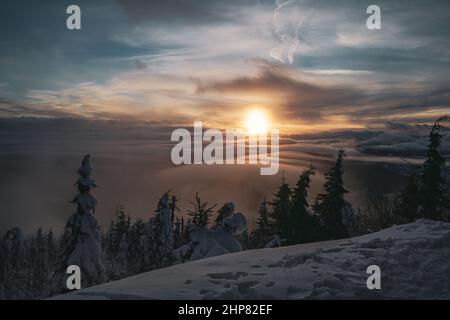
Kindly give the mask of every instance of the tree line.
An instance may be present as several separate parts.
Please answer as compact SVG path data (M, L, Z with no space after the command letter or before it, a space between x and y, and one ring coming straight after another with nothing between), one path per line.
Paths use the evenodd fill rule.
M25 237L19 228L12 228L2 236L0 246L0 299L40 299L64 292L64 269L70 261L90 260L84 271L90 275L84 287L111 280L119 279L136 274L212 255L244 250L339 239L375 231L397 224L410 222L422 218L445 221L450 220L450 186L444 174L445 160L440 150L442 141L442 122L449 119L445 117L435 121L428 137L427 156L421 168L414 168L404 188L395 194L383 194L375 200L364 210L354 210L345 197L348 192L343 183L345 152L340 150L333 165L326 174L322 192L309 204L308 191L316 170L312 165L301 173L295 185L291 188L284 177L270 201L264 199L259 208L255 227L251 230L240 228L242 224L242 215L234 213L234 203L228 203L216 211L216 204L210 205L197 194L184 215L177 206L178 198L169 192L164 193L158 202L152 217L148 220L138 219L133 221L123 206L118 206L114 218L104 231L99 228L94 217L96 202L90 192L96 185L90 177L92 170L87 156L77 172L80 176L76 184L78 193L74 200L78 210L69 219L62 235L56 237L52 230L44 231L40 228L32 235Z

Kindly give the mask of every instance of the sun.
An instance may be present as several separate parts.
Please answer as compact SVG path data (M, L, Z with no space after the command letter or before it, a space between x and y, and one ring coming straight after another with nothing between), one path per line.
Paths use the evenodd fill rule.
M246 122L247 131L251 134L263 134L267 132L269 124L268 123L267 117L264 111L260 110L251 110L247 113Z

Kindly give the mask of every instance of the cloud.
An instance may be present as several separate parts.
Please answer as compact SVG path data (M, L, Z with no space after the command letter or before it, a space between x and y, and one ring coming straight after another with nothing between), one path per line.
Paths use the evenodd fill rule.
M205 93L216 92L230 94L252 95L259 94L275 97L277 113L286 119L306 120L317 122L341 118L349 122L364 125L373 125L385 123L386 119L393 121L403 119L404 122L415 121L430 122L443 115L450 104L450 87L432 88L417 86L412 88L410 83L404 83L388 90L385 88L357 87L351 84L329 84L323 85L318 82L307 78L305 73L292 74L288 69L267 64L263 66L258 74L254 76L239 77L231 80L199 84L198 93ZM340 73L335 74L331 73L335 78L342 77Z
M238 7L258 4L259 1L253 0L179 0L165 1L161 0L157 1L137 0L116 0L119 4L129 16L133 20L153 22L157 21L167 23L198 24L211 23L215 23L232 19Z
M266 66L259 74L253 77L242 77L227 81L199 85L198 92L202 93L215 92L252 94L265 93L277 97L279 108L277 111L287 118L291 118L313 120L317 121L331 114L344 111L343 109L348 107L363 98L363 94L350 88L330 87L322 86L294 78L288 75L282 68Z

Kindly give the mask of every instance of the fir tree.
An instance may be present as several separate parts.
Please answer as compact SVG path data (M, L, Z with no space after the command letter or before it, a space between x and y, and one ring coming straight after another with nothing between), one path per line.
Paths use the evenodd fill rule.
M47 249L48 257L48 262L50 271L53 271L57 266L58 249L56 245L54 235L52 230L50 229L46 236Z
M198 194L196 192L195 201L190 203L193 205L193 209L188 210L188 215L192 217L192 223L198 227L203 228L208 226L209 220L209 219L212 215L213 210L216 206L218 204L214 204L213 206L208 207L208 203L206 202L202 202Z
M134 273L142 272L146 271L149 267L149 261L144 261L144 251L149 249L146 245L143 240L146 239L146 228L144 223L141 219L137 219L130 229L129 242L130 244L128 253L132 268Z
M13 228L8 230L2 239L0 249L0 295L2 295L4 299L18 299L29 298L29 294L26 292L30 292L29 282L29 278L27 275L27 267L25 241L24 241L21 230L18 228Z
M343 159L345 155L344 151L340 150L335 164L331 170L325 176L326 180L324 187L325 193L318 195L314 208L315 211L319 216L323 224L324 230L323 229L325 239L338 239L348 237L348 232L344 226L342 213L346 204L343 196L348 192L345 188L343 182Z
M112 222L112 228L110 231L111 236L110 237L110 246L109 250L112 257L117 257L119 250L120 244L124 239L128 238L128 236L130 229L131 220L130 216L126 214L123 204L117 207L115 221Z
M95 197L91 194L91 190L96 187L95 181L91 179L92 169L90 162L90 155L86 155L83 159L81 166L77 172L80 176L75 184L78 193L72 201L77 207L76 213L71 216L67 222L61 243L63 248L63 253L61 266L60 270L63 274L61 283L65 288L66 268L70 265L78 265L83 273L82 282L83 287L94 285L105 281L104 267L101 260L101 238L100 229L94 214L97 203Z
M169 207L171 214L171 219L172 223L175 223L176 219L175 220L176 214L176 212L180 210L179 209L177 205L178 200L176 196L174 195L172 195L169 202Z
M442 137L441 132L442 127L440 123L448 120L448 117L442 117L435 122L429 135L429 141L427 153L428 157L423 166L422 184L420 190L422 206L422 214L425 218L437 220L443 220L447 217L443 215L446 209L450 208L448 199L446 193L447 182L443 175L443 170L445 166L445 160L439 150L440 149Z
M172 215L169 204L169 194L165 193L158 202L158 206L155 212L155 216L150 219L149 223L151 231L151 240L152 262L155 268L165 267L173 264L174 256L173 228Z
M413 173L409 178L406 186L404 190L399 193L398 197L397 202L395 210L395 215L399 217L407 222L411 222L420 217L418 212L420 201L420 196L418 178L416 173Z
M262 232L266 234L270 232L269 211L268 207L269 203L264 199L260 206L259 210L258 211L257 230L261 230Z
M176 217L175 219L174 230L174 248L176 248L180 247L185 244L184 237L184 222L183 218Z
M270 215L268 207L269 203L264 199L259 208L258 213L258 217L255 230L252 233L250 239L250 248L263 248L272 238L272 232L270 223L269 218Z
M116 214L114 220L111 221L110 228L108 231L107 240L106 254L109 265L110 277L116 279L122 278L127 275L128 265L128 248L131 219L129 215L127 215L123 205L119 205L116 209Z
M288 241L291 244L296 244L314 241L314 235L317 231L317 220L316 216L312 216L308 211L309 206L307 198L308 196L308 190L311 180L311 176L315 174L314 168L312 166L303 172L300 177L293 192L291 210L291 226L292 226Z
M291 224L290 217L290 204L291 196L292 192L284 177L284 172L283 174L282 183L279 188L277 192L274 194L274 198L272 202L272 224L274 232L278 234L281 239L287 239L289 236Z
M31 250L34 250L32 266L31 289L34 297L45 297L48 295L47 288L48 290L49 278L48 253L46 238L44 236L41 228L39 228L33 241Z
M150 270L150 256L146 225L142 220L143 219L139 219L131 226L129 236L129 243L128 256L130 271L133 273L137 273L144 272Z

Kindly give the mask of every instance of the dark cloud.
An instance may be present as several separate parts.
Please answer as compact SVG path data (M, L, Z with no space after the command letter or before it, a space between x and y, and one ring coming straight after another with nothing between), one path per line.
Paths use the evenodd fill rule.
M0 98L0 117L24 117L49 117L53 118L56 117L67 118L74 117L78 117L78 116L68 111L60 110L56 110L53 108L47 107L40 107L29 103L21 102L17 102L13 100L1 97Z
M295 79L289 76L279 68L265 68L257 77L242 77L227 81L208 84L200 84L198 88L198 93L203 93L211 91L222 92L230 92L269 93L281 97L283 101L281 104L282 109L277 111L283 112L284 117L317 120L325 116L328 111L336 111L347 107L356 101L360 101L364 98L363 94L350 88L329 87L321 86Z
M288 74L284 68L274 67L263 66L259 75L252 77L241 77L226 81L198 85L199 94L208 92L267 93L281 97L280 108L277 112L282 117L293 119L304 119L318 121L332 115L346 115L354 122L362 124L376 124L385 123L386 116L392 117L399 116L404 117L405 112L411 114L411 119L405 118L405 121L435 121L436 115L425 116L418 118L416 113L437 109L443 109L450 106L450 87L443 87L427 89L411 89L373 90L369 87L363 90L348 86L322 86L294 78Z

